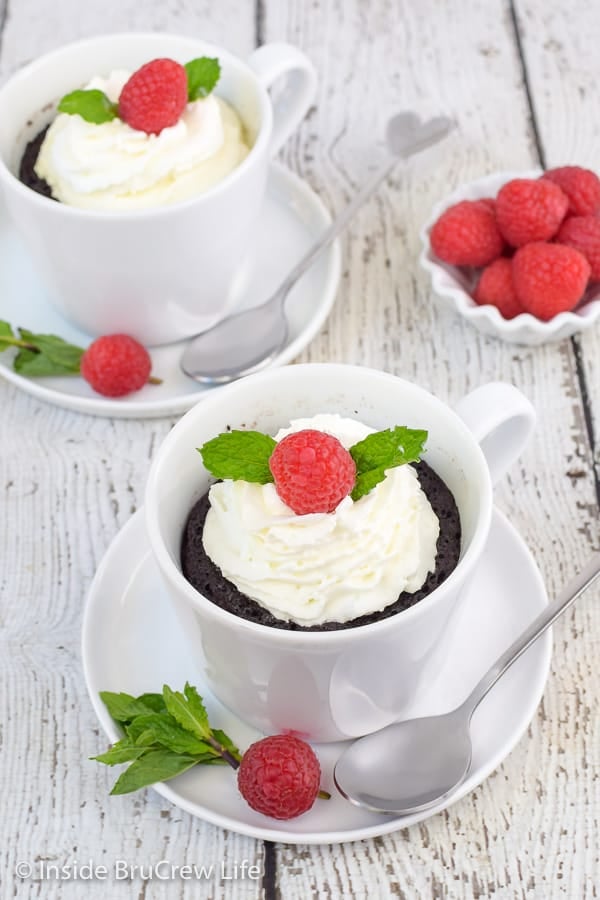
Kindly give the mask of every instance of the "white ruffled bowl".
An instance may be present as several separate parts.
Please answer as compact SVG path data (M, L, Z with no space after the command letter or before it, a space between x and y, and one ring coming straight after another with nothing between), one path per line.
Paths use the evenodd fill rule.
M450 304L477 329L485 334L497 337L509 342L534 346L559 341L592 326L600 316L600 282L591 284L576 310L560 313L548 322L542 321L527 313L523 313L510 320L504 319L493 305L477 305L470 295L477 282L478 275L475 270L461 269L442 262L433 254L430 244L429 235L431 228L442 212L450 206L463 200L473 200L485 197L495 198L500 188L508 181L515 178L536 178L543 173L540 169L522 172L503 172L491 174L461 186L434 207L430 217L421 230L422 249L419 259L421 266L430 274L434 291L443 302Z

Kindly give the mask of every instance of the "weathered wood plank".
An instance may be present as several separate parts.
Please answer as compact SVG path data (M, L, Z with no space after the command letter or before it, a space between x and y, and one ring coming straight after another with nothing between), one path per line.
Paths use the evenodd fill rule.
M289 164L307 177L334 209L342 206L382 150L370 147L369 138L381 134L386 116L395 109L411 106L424 115L442 111L455 116L459 132L432 161L416 161L399 173L361 215L344 241L345 278L327 327L301 358L342 360L378 366L416 380L451 402L479 383L499 377L514 382L526 392L539 410L539 428L530 448L498 490L498 502L521 531L538 560L551 590L556 590L598 544L594 526L598 513L574 354L569 343L534 349L508 345L479 335L453 314L432 303L428 282L417 269L418 230L434 202L463 181L497 169L527 169L538 162L509 6L499 2L458 7L431 0L418 4L344 2L308 8L303 3L266 3L264 39L299 39L321 72L321 86L315 111L283 153ZM591 597L556 627L557 658L544 705L525 739L491 780L444 815L371 844L342 848L282 849L281 896L356 897L368 894L414 898L475 896L558 897L570 888L556 879L556 862L575 888L591 887L596 858L588 825L598 799L583 799L592 786L579 761L594 755L594 721L598 678L593 664L598 617ZM564 727L585 690L589 712L577 729ZM563 781L568 779L582 805L569 807ZM563 28L570 26L564 13L559 19ZM551 841L553 864L546 856Z
M547 167L578 164L600 173L597 148L600 135L600 125L596 113L596 92L599 73L598 50L600 39L600 19L597 8L580 0L569 5L569 27L565 27L564 5L556 0L542 4L529 0L518 0L516 7L522 38L523 53L532 96L537 127ZM600 322L577 339L581 360L581 375L586 385L589 420L596 452L596 486L600 495Z
M79 649L82 606L87 587L111 539L140 504L152 453L173 424L171 420L131 421L87 418L40 403L2 382L0 389L2 415L0 464L2 587L2 635L0 639L3 764L0 770L0 791L9 798L1 820L0 880L2 896L60 898L85 891L86 897L212 897L255 898L257 881L145 881L139 876L130 881L86 882L84 888L63 882L14 879L14 865L21 859L38 865L41 858L60 865L77 861L113 866L118 858L145 868L165 858L176 865L248 859L262 866L263 843L222 830L185 814L151 791L125 798L108 798L113 773L86 759L105 745L84 687ZM35 56L66 42L97 33L134 29L194 33L245 55L255 44L254 5L225 0L217 5L203 2L81 4L65 0L41 7L35 0L21 0L8 8L1 44L0 71L4 77Z

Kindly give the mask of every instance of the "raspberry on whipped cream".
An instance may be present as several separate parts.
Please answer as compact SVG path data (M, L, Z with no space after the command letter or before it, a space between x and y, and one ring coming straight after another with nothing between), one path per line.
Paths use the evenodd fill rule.
M230 582L281 620L291 620L305 627L331 621L344 622L381 610L395 601L403 591L417 592L435 566L439 523L411 465L402 465L388 470L386 478L355 502L347 495L332 512L296 516L280 498L273 485L224 480L210 487L210 507L203 530L204 550ZM278 441L288 434L309 428L333 434L348 449L374 431L358 421L334 415L323 414L293 421L288 429L281 430L274 438Z
M101 210L129 210L166 205L188 199L209 189L236 168L248 153L241 121L235 110L220 97L210 94L204 98L188 103L178 122L155 135L136 130L117 118L100 124L86 121L79 116L59 113L51 124L45 137L35 167L36 175L47 182L55 199L72 206ZM117 69L106 78L95 77L86 87L104 92L115 103L131 73Z

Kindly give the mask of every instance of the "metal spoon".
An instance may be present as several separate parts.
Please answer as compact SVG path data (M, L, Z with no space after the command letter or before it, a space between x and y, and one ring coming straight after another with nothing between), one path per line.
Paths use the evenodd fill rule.
M378 812L406 815L423 811L446 799L466 779L471 763L472 749L469 728L473 712L497 681L522 654L600 575L600 554L596 554L578 576L566 587L557 600L547 606L495 662L460 706L447 714L419 718L396 723L354 742L340 757L334 769L334 780L341 793L354 804Z
M269 299L261 305L226 318L190 341L181 357L181 367L185 374L200 382L211 384L222 384L256 371L269 364L285 345L288 334L288 325L284 310L285 301L292 287L321 253L347 225L357 211L390 173L400 158L405 159L440 141L453 127L452 121L445 117L438 117L422 123L415 113L402 112L389 119L386 130L386 143L393 156L370 179L297 264Z

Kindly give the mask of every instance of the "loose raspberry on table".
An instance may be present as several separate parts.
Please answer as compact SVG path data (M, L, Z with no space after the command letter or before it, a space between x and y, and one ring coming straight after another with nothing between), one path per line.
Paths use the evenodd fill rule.
M516 293L525 310L544 321L550 320L557 314L574 308L584 293L590 274L590 264L580 252L568 246L554 243L534 242L519 248L512 261L513 281Z
M590 279L594 281L600 281L600 219L591 215L571 216L562 225L555 240L560 243L571 247L583 254L589 263L591 268Z
M505 319L510 319L525 311L517 297L513 282L512 271L512 261L505 257L501 257L489 264L482 272L473 296L476 303L480 305L490 304L496 307Z
M250 807L259 812L277 819L290 819L300 815L311 808L319 791L321 772L318 760L313 750L307 743L292 735L275 735L258 741L250 746L243 756L238 771L238 788Z
M431 229L430 238L432 250L439 259L453 265L483 266L500 256L505 245L496 223L496 217L488 202L466 200L453 205L443 212Z
M175 125L178 121L187 104L188 92L187 74L185 68L173 60L166 58L161 58L149 62L133 73L122 89L118 102L119 117L133 128L151 134L158 134L165 128Z
M513 179L505 184L500 190L496 199L496 217L499 229L506 241L515 248L531 242L547 241L556 234L567 212L569 201L565 193L551 181L539 179Z
M314 429L307 429L287 435L277 444L268 462L278 495L296 514L329 513L352 491L356 477L356 467L353 458L336 437Z
M146 349L137 341L125 334L116 334L101 337L92 342L81 358L80 370L83 377L95 391L106 396L116 397L125 395L141 388L148 382L151 370L151 359Z
M543 174L542 179L550 180L561 188L569 199L568 214L577 216L592 215L600 213L600 180L596 174L590 170L577 166L564 166L548 170Z

